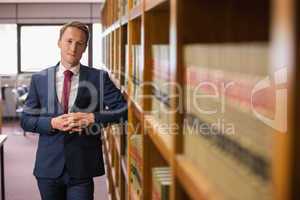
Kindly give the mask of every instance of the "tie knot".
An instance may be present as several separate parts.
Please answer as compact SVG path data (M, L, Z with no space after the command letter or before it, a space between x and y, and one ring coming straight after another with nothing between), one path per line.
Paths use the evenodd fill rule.
M67 71L64 71L64 76L70 78L73 76L73 72L69 70L65 70Z

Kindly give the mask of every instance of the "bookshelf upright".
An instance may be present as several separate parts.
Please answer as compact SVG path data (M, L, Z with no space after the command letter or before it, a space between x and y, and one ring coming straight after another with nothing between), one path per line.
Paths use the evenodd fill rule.
M300 198L297 186L299 182L298 141L299 97L298 79L299 49L299 4L294 0L248 0L244 1L234 0L107 0L101 12L103 27L103 60L112 80L123 93L128 102L128 124L114 125L106 128L103 144L106 166L108 187L111 199L169 199L173 200L198 199L208 200L215 199L273 199L280 200ZM196 124L198 129L193 129Z

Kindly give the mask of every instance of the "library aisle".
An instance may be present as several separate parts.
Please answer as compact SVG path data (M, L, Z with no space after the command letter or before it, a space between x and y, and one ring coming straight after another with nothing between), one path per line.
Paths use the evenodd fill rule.
M38 136L35 134L28 134L24 137L21 129L18 122L3 122L2 133L9 135L4 147L5 163L6 200L40 200L40 196L38 190L35 178L32 174L37 146ZM106 176L94 178L95 186L95 200L107 200L107 189L105 180Z

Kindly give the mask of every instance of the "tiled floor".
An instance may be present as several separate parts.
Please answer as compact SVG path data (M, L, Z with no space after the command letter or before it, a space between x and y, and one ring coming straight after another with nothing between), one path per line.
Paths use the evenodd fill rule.
M8 122L3 122L2 133L8 135L8 139L5 143L4 152L5 159L6 193L6 200L39 200L40 198L35 179L32 173L37 145L38 134L28 134L24 138L22 130L19 126L19 123L15 121L10 121ZM94 178L95 184L95 200L104 200L108 199L107 195L107 191L105 179L105 176Z

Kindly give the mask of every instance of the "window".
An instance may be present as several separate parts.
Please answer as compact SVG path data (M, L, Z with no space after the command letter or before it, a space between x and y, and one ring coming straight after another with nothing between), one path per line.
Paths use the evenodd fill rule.
M0 74L3 75L13 75L17 74L17 28L16 24L0 24L0 51L1 59Z
M21 28L20 38L21 42L21 72L34 72L39 71L46 68L50 66L54 66L56 64L60 61L60 50L57 45L58 40L59 36L59 31L62 26L54 25L46 25L36 26L22 25ZM88 66L88 48L87 48L81 59L81 63Z
M59 36L60 25L20 25L19 33L20 37L20 72L35 72L56 64L60 59L60 51L57 45L57 43ZM0 24L0 52L1 58L0 75L16 75L18 72L18 33L17 24ZM97 23L93 25L93 38L90 44L93 44L93 57L93 67L100 68L103 66L101 58L102 46L101 34L102 30L102 24ZM89 48L87 48L81 60L81 64L88 65L88 53Z

